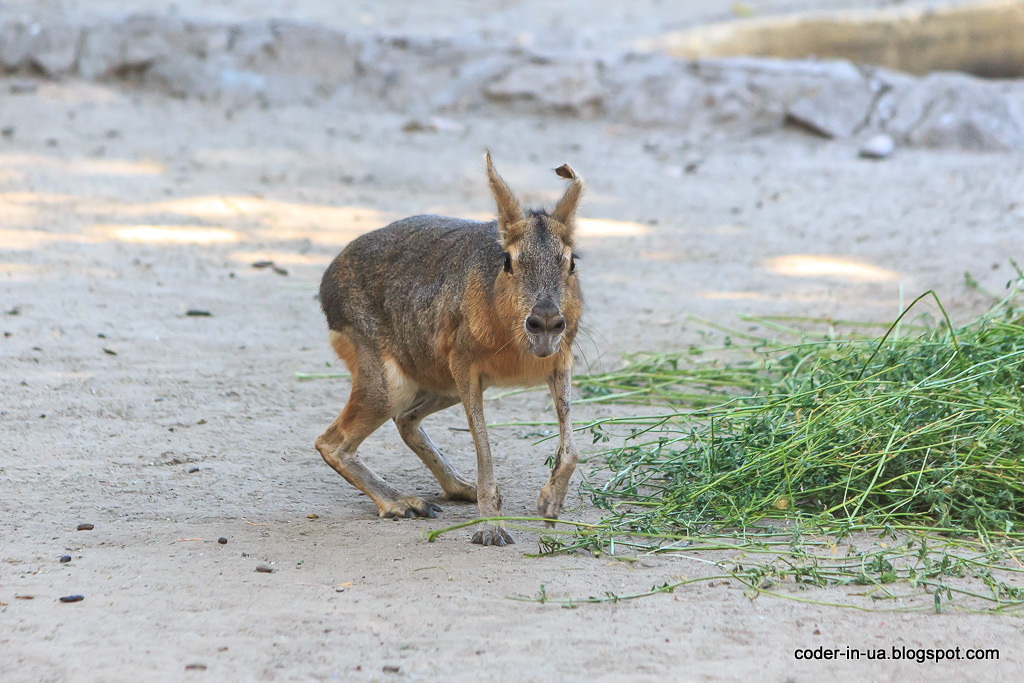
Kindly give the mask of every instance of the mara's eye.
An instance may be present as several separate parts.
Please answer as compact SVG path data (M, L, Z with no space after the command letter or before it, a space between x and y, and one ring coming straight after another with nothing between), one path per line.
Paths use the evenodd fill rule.
M504 252L504 259L503 268L506 273L511 274L512 272L512 260L511 256L508 252Z
M576 263L574 255L573 257L570 257L569 270L569 274L571 274L575 273L576 267Z

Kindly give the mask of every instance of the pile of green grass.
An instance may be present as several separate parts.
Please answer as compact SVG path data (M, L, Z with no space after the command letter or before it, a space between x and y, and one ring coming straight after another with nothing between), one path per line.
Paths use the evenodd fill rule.
M751 339L740 346L763 357L722 366L690 362L696 353L635 356L618 372L580 378L584 400L671 405L677 409L652 423L643 417L623 445L609 448L590 458L599 465L582 487L596 506L608 511L599 524L576 527L571 538L550 535L541 542L546 553L580 549L613 554L735 550L716 578L733 577L757 593L787 581L800 585L872 585L882 590L872 598L899 598L887 585L902 582L929 595L936 609L956 593L992 602L995 610L1023 606L1024 498L1024 312L1017 289L975 322L953 330L943 310L942 321L907 334L902 320L915 305L931 293L920 296L880 338L821 336L786 344ZM851 544L843 557L833 558L837 542L861 531L891 540L863 550ZM607 437L607 424L589 425L596 442ZM958 581L972 576L988 587L981 593ZM679 582L656 587L637 596L676 588ZM608 595L590 601L638 597Z
M944 324L918 336L895 338L895 324L881 340L854 339L796 344L771 354L759 374L754 395L666 423L603 455L611 476L602 486L589 488L596 505L616 512L622 528L637 531L692 530L709 522L741 527L767 517L796 517L830 523L918 526L954 531L1004 533L1024 530L1024 319L1008 300L972 324L953 331Z

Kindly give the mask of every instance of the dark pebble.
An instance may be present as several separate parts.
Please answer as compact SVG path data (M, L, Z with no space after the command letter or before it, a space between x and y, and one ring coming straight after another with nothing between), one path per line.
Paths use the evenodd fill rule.
M268 566L264 565L260 565L256 567L256 572L265 573L271 573L275 570Z
M76 602L84 600L84 596L80 595L71 595L67 596L59 597L59 601L65 603L69 603Z
M59 558L59 562L62 563L67 563L71 561L72 557L69 555L64 555Z
M14 94L30 94L35 92L38 88L38 83L31 81L16 81L10 85L10 92Z
M225 537L221 537L219 538L218 539L218 543L223 545L228 543L228 539Z
M185 666L185 670L193 670L204 671L208 669L207 665L200 663L192 663Z
M392 665L387 665L383 666L382 671L386 673L400 673L400 667Z
M196 309L189 309L186 314L186 316L195 317L211 317L212 313L208 311L204 310Z
M86 531L94 529L94 525L90 523L82 523L77 526L77 531Z
M193 467L189 468L188 473L195 473L200 471L200 469L197 465Z

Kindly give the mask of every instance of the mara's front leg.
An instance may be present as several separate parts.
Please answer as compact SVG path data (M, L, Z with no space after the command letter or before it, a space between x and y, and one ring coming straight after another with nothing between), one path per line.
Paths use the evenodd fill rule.
M570 480L578 461L578 451L575 443L570 414L572 369L566 368L555 371L548 379L549 387L555 404L559 425L559 444L554 466L549 481L542 489L538 502L538 512L541 517L550 520L557 519L562 509ZM554 526L553 522L548 522L548 526Z
M477 499L479 513L482 518L501 517L501 497L493 471L493 466L483 410L483 392L479 375L468 365L453 364L452 368L459 394L464 406L477 455L478 466ZM516 543L508 531L496 524L487 523L471 537L473 543L502 546Z

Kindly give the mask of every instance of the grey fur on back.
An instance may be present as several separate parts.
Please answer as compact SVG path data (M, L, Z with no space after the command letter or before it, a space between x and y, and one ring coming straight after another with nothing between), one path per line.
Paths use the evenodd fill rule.
M403 343L387 350L404 364L432 354L429 335L438 328L440 315L458 312L465 285L472 271L480 272L484 283L491 285L502 264L503 251L499 243L496 221L482 222L431 215L419 215L400 220L359 237L349 244L328 267L321 282L320 299L330 329L358 335L367 340L398 336Z

